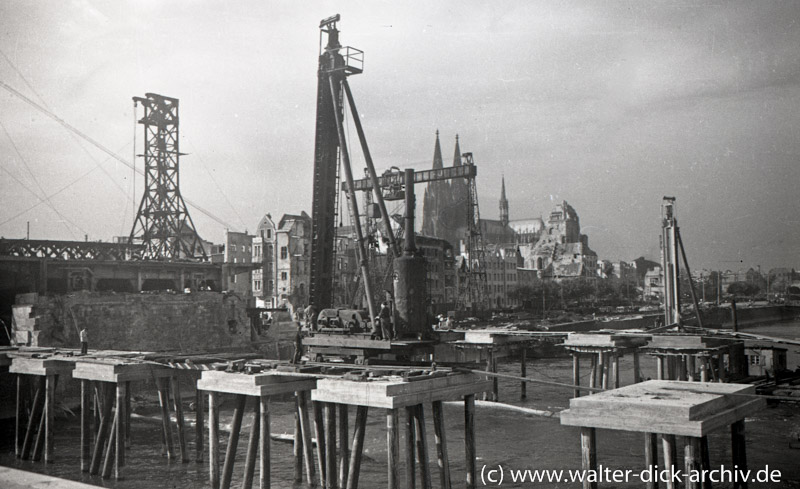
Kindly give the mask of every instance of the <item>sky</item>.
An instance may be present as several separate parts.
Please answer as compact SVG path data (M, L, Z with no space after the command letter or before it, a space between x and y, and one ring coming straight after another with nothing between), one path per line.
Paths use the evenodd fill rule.
M252 232L263 214L311 212L319 20L340 13L340 42L365 51L364 73L349 79L376 167L430 168L437 129L448 164L458 133L462 151L474 154L482 218L498 218L501 177L505 177L511 220L548 215L554 204L566 199L576 210L589 243L603 260L657 259L662 196L673 196L686 250L692 269L800 267L800 163L800 3L792 1L726 2L678 1L362 1L332 2L155 0L34 2L2 0L0 10L0 80L128 162L142 152L142 127L135 128L132 97L151 92L180 98L181 189L201 237L220 243L226 229ZM143 191L142 177L0 85L0 236L23 238L29 221L31 239L104 240L129 233ZM363 166L362 154L351 144L355 168Z

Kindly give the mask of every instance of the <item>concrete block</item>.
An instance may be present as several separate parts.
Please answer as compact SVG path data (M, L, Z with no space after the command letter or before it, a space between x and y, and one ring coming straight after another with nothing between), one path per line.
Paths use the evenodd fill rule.
M30 346L31 339L32 335L30 331L21 331L17 330L14 332L15 338L15 344L20 345Z

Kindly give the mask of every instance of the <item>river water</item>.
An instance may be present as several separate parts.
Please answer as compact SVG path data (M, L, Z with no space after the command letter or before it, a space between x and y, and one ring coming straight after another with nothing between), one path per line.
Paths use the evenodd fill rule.
M20 461L13 456L13 423L5 423L0 446L0 464L102 486L122 489L187 488L208 487L208 464L169 462L161 454L159 424L134 419L132 426L133 447L126 454L127 465L123 469L124 480L104 481L98 476L88 476L80 471L79 422L78 417L58 418L55 434L55 463L46 466L40 462ZM476 440L479 472L482 467L510 469L580 469L581 454L578 428L560 426L557 418L534 416L478 404L476 408ZM795 404L782 403L765 409L746 421L748 465L750 469L781 470L781 483L754 483L750 488L800 487L800 449L790 449L791 434L800 432L800 411ZM615 469L643 469L644 436L637 433L597 430L598 464ZM361 488L380 488L386 486L386 459L385 410L372 410L369 415L361 477ZM568 407L571 389L528 384L527 400L519 400L519 382L500 380L500 402L542 410L558 411ZM465 468L463 442L463 407L448 403L445 407L446 431L454 487L463 487ZM293 464L291 443L272 441L272 487L306 487L292 484ZM571 383L571 358L529 360L528 376ZM287 398L271 402L271 432L290 433L293 429L293 402ZM730 437L726 431L709 436L712 468L730 462ZM788 338L800 338L800 321L747 328L742 331ZM251 423L248 415L245 420L232 487L240 487L247 441L245 434ZM500 487L518 488L541 487L580 487L579 483L513 483L507 479ZM431 467L434 487L438 487L430 412L426 411L429 452L434 459ZM620 372L623 385L632 382L632 359L627 357L621 360ZM655 378L655 360L645 355L641 366L644 376ZM789 366L795 369L800 363L799 347L790 347ZM628 483L602 483L600 487L640 487L644 485L637 481ZM499 369L502 373L518 374L519 364L500 364ZM221 420L224 426L230 422L232 406L224 403ZM188 435L190 454L194 455L194 430L190 429ZM354 426L355 409L351 409L350 427ZM224 432L220 442L223 449L228 437ZM733 487L721 482L713 487ZM405 475L401 466L401 485Z

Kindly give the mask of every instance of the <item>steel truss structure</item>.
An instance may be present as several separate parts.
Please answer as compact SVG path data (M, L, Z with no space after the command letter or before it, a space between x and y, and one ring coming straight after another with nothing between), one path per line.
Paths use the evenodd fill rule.
M466 240L466 268L464 272L464 280L459 282L459 290L457 307L463 310L469 309L473 310L485 310L488 306L486 302L488 289L485 259L485 247L482 236L477 190L475 178L468 178L469 187L468 200L468 224ZM463 163L462 168L475 168L472 152L462 154Z
M144 127L145 191L129 239L130 244L143 244L141 255L136 258L163 260L190 259L208 259L180 191L179 152L179 100L148 92L146 98L134 97L134 104L141 103L144 108L144 116L138 121Z
M120 243L72 241L37 240L14 240L0 239L0 256L8 256L24 258L45 258L57 260L86 260L109 261L124 261L143 251L143 246Z

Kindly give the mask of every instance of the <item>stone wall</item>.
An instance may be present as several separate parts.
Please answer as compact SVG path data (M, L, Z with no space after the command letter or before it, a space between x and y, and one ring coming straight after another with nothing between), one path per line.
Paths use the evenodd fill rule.
M80 344L78 334L83 325L87 327L90 349L111 349L153 351L170 350L193 351L216 350L224 348L249 348L251 344L251 326L246 311L246 301L235 295L215 292L171 293L123 293L83 291L64 295L40 296L33 294L20 295L14 309L14 332L18 341L28 341L32 346L78 348Z

